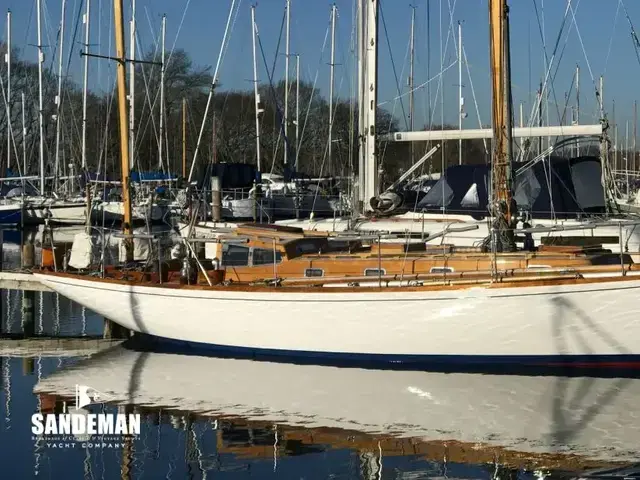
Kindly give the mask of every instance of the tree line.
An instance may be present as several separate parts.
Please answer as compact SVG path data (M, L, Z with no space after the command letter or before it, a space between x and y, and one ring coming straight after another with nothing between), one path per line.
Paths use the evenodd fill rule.
M311 176L349 176L358 173L357 105L347 99L334 99L331 157L328 153L329 103L310 83L300 82L300 98L296 99L296 85L290 81L289 103L288 142L284 141L283 131L285 82L281 80L276 84L259 84L261 104L260 129L261 168L263 172L282 173L284 166L284 148L288 147L290 163L296 162L298 171ZM186 51L175 50L165 67L164 138L160 140L160 68L157 55L150 55L143 60L156 63L137 63L135 69L135 110L134 169L141 171L163 171L179 175L182 170L183 134L183 101L186 105L186 156L189 167L193 158L211 85L211 68L195 65ZM256 162L256 138L254 92L217 84L198 152L198 165L213 162ZM7 67L2 70L3 93L0 114L0 163L3 173L7 167L22 172L22 157L26 150L27 169L25 175L39 174L38 65L27 60L15 49L12 56L10 113L12 137L11 160L7 166ZM120 175L118 117L114 79L111 90L105 92L89 91L87 104L86 163L89 171ZM79 172L82 155L82 87L76 81L64 78L60 107L61 137L59 154L60 174L69 173L69 165ZM53 175L55 167L57 74L52 63L43 73L44 154L46 175ZM423 142L414 142L413 155L409 143L379 142L379 163L386 179L392 181L433 146ZM421 170L439 172L442 166L458 164L458 141L449 141ZM463 141L464 163L485 163L487 156L483 141ZM398 119L380 107L377 112L377 128L380 135L398 131ZM22 131L21 93L25 94L25 136ZM296 100L300 113L297 144L295 122ZM6 44L0 44L0 54L6 53ZM104 60L89 60L95 76L95 62ZM162 140L162 162L160 162L159 145Z

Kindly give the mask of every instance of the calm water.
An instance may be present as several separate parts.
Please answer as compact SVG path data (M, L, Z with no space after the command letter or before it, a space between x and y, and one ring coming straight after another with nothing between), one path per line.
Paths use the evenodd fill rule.
M20 334L25 324L33 320L35 334L68 337L68 350L32 342L30 347L17 340L0 340L0 478L37 478L59 479L92 478L228 478L343 479L494 478L507 479L576 478L595 468L619 468L635 464L640 456L640 379L577 378L439 374L422 372L400 372L285 364L195 356L186 352L164 351L135 341L98 350L96 339L103 331L102 317L52 293L33 293L33 319L22 312L23 292L1 292L1 333ZM99 396L85 413L135 413L140 415L140 434L129 441L120 436L63 439L33 437L32 415L73 411L77 385L88 387ZM5 251L5 265L15 257ZM618 478L633 478L632 470Z

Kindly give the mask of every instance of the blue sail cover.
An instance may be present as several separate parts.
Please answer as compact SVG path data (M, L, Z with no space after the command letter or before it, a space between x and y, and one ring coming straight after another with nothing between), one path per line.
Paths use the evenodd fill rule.
M602 214L606 212L604 197L604 190L601 183L601 169L600 160L596 157L581 157L569 159L560 157L552 157L548 160L539 162L515 176L514 197L519 209L531 212L534 218L568 218L586 214ZM490 177L490 165L458 165L447 168L445 174L427 193L417 205L418 210L433 212L441 212L445 210L450 213L468 214L478 218L486 216L488 212ZM515 173L526 164L514 163L513 168Z
M152 172L154 171L146 172L140 172L133 170L130 173L131 182L138 183L142 181L168 181L175 180L175 176L168 173L160 172Z

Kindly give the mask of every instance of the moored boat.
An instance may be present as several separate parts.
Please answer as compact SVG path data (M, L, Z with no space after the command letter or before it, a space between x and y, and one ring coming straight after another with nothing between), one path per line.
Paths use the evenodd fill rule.
M381 363L413 368L473 370L503 366L542 367L558 364L586 367L597 366L613 368L640 366L640 350L635 339L640 338L640 324L635 321L640 283L640 271L634 263L620 263L620 256L605 253L595 256L577 252L549 251L491 254L472 249L465 251L447 245L434 252L421 245L370 245L340 240L333 246L330 237L300 233L293 229L248 227L214 245L218 252L214 262L201 264L200 279L185 280L175 268L163 267L164 275L107 268L105 278L43 271L35 274L46 286L136 332L147 333L171 341L238 355L267 355L310 358L322 362Z
M573 247L548 250L525 242L524 251L518 249L517 235L530 232L518 229L520 218L514 193L509 82L508 11L506 0L491 0L489 9L492 38L491 57L493 113L490 203L491 236L479 246L465 249L441 246L429 251L424 242L398 244L383 248L380 236L377 245L366 246L344 240L340 248L328 246L328 239L279 228L244 234L225 241L214 239L212 261L205 265L199 262L193 248L180 269L158 263L155 273L140 266L129 268L100 268L102 274L40 272L36 275L46 286L132 330L175 342L242 355L266 355L308 358L325 361L375 362L429 369L473 369L558 366L619 368L640 366L640 323L636 322L640 277L636 266L620 248L619 254L577 252ZM360 146L366 160L363 186L369 199L377 188L372 168L376 166L375 109L371 109ZM128 185L127 130L121 127L122 185ZM124 218L132 219L129 191L123 191ZM124 107L124 75L118 75L119 105ZM374 87L365 90L368 105L376 105ZM603 134L601 148L607 148L606 133L601 124L592 130ZM127 264L133 261L131 242L127 242ZM125 124L126 108L119 108L121 125ZM131 237L131 227L124 221L124 237ZM373 9L366 18L376 20Z

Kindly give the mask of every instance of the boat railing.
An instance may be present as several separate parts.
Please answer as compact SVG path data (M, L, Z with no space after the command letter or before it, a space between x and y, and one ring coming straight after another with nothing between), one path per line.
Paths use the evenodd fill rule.
M587 230L606 227L610 227L613 225L618 225L619 227L630 226L640 226L640 220L610 220L606 222L590 222L577 225L564 225L540 226L514 229L515 233L550 233L560 231Z
M277 281L279 286L291 286L354 287L377 286L382 288L394 286L419 287L427 285L445 285L507 283L538 280L573 280L583 278L583 274L572 269L543 269L532 271L514 269L502 271L497 274L489 270L478 271L429 274L401 274L374 276L358 276L311 278L293 278L279 277ZM277 280L269 277L261 281L253 282L252 285L271 284Z
M541 280L545 282L559 280L572 280L581 279L590 274L602 274L616 276L620 271L618 265L609 265L605 266L581 266L549 268L551 267L518 268L495 271L487 270L414 274L399 274L375 276L310 277L287 278L281 277L277 279L279 286L331 286L358 287L368 285L385 287L394 286L411 286L438 285L442 284L449 285L487 283L512 283ZM640 268L636 268L631 264L626 264L624 268L627 272L631 271L640 273ZM269 278L252 284L272 284L276 279Z

